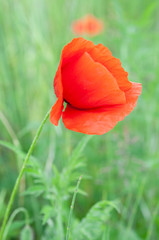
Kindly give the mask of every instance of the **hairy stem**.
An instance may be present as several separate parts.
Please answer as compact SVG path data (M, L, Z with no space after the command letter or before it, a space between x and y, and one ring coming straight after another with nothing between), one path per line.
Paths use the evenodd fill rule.
M69 216L68 223L67 227L66 240L69 240L70 228L71 224L72 216L73 211L76 198L76 196L78 192L79 187L82 177L83 176L80 176L78 181L77 184L76 188L74 192L73 198L71 204Z
M2 225L0 232L0 240L4 239L3 238L4 231L6 226L7 222L11 209L12 206L15 198L16 193L22 177L24 172L30 156L33 151L38 139L43 127L49 116L50 112L50 109L45 116L34 138L26 156L22 166L19 174L17 178L13 189L7 207L4 217Z

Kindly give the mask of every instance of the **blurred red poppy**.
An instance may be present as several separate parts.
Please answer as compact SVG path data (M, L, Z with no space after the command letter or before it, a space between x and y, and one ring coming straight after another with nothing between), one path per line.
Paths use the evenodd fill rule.
M80 35L84 35L84 34L93 36L96 35L100 34L103 30L103 25L104 27L103 21L98 19L92 15L89 14L82 18L78 20L73 22L72 26L72 30L75 34Z
M93 43L82 38L76 38L66 45L62 51L60 63L54 79L54 85L55 93L58 99L52 108L50 115L50 120L54 125L58 125L58 122L61 116L65 127L71 130L87 134L104 134L110 130L120 121L124 119L124 117L130 113L136 105L138 97L141 93L142 88L140 83L136 83L128 81L128 73L122 68L120 60L112 56L111 51L101 44L95 45ZM63 112L63 104L65 101L67 104L65 109Z

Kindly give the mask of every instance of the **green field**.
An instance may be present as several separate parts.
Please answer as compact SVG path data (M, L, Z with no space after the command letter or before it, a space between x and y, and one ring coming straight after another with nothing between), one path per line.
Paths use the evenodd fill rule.
M157 0L136 0L132 1L118 0L0 0L0 226L1 226L10 195L26 154L38 127L47 112L56 101L53 86L53 80L59 63L62 48L75 37L71 30L71 23L89 13L104 21L104 32L94 37L83 36L96 44L101 43L109 48L115 57L120 58L122 65L129 74L129 81L142 83L142 94L134 111L109 132L101 136L89 136L71 131L65 128L61 120L58 128L51 124L48 119L27 166L14 202L4 234L3 240L65 240L72 198L80 175L82 175L79 191L77 195L70 225L70 240L159 240L159 64L159 4Z

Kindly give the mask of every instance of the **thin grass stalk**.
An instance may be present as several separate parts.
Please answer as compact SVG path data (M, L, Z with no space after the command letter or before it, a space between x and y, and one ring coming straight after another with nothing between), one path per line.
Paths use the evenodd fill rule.
M39 137L43 127L49 116L50 112L50 109L45 116L39 127L30 147L27 154L22 166L19 174L17 178L13 189L7 207L4 217L2 225L0 232L0 240L3 240L3 236L4 232L8 219L11 209L12 206L15 198L16 193L22 177L26 167L29 159L33 151Z
M22 212L24 213L25 217L25 225L29 225L29 217L28 213L26 209L22 207L21 207L17 209L11 214L11 215L9 219L7 224L6 225L5 230L3 235L3 239L6 240L7 238L7 234L8 236L9 229L13 221L17 214L21 213Z
M74 192L73 198L71 204L69 216L67 228L66 236L66 240L69 240L70 232L71 223L72 219L72 215L75 203L77 193L78 193L79 186L82 178L82 176L80 176L77 183L76 188Z
M152 217L151 220L150 225L147 232L146 240L151 240L152 235L154 226L155 224L154 225L156 217L158 216L159 208L159 203L158 203L155 209L153 215L152 213Z

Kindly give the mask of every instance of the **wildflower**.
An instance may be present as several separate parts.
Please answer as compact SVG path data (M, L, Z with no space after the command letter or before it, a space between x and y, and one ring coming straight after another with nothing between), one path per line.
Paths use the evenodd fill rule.
M75 34L80 35L84 35L84 34L88 35L93 36L100 34L103 30L103 21L102 21L98 19L92 15L89 14L82 18L78 20L73 22L72 26L72 30Z
M62 117L65 127L71 130L87 134L104 134L110 130L120 121L132 111L136 105L138 97L141 93L141 84L128 81L128 73L123 68L119 59L113 57L109 49L101 44L95 45L93 43L82 38L76 38L66 45L62 51L60 63L54 79L54 87L57 100L52 109L50 115L50 120L54 125L58 125L58 120ZM65 109L63 112L63 104L65 101L67 104Z

